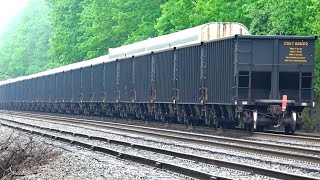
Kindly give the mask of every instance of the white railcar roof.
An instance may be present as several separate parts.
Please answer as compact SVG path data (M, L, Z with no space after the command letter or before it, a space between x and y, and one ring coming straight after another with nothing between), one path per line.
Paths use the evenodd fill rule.
M109 60L109 56L107 55L103 56L101 56L97 58L92 59L71 64L48 70L34 74L28 75L6 80L5 81L1 81L0 84L1 85L7 84L24 80L50 75L62 72L64 72L90 66L104 63L110 62L113 60Z
M191 28L183 30L173 33L145 40L131 44L122 46L117 48L109 48L109 59L119 59L126 58L139 55L146 54L153 52L161 51L172 48L186 46L196 44L200 44L201 42L205 42L221 38L229 37L237 35L251 35L247 28L243 25L239 23L233 22L211 22Z

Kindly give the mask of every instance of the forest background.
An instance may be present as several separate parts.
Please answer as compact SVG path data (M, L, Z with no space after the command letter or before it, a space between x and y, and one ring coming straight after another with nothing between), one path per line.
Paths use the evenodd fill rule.
M31 74L56 67L89 59L103 55L108 54L108 48L116 47L134 42L184 29L209 22L240 22L249 28L251 34L258 35L320 35L320 0L314 0L30 0L28 6L17 15L0 37L0 80ZM304 128L311 131L320 131L320 105L306 113L308 120ZM320 41L317 41L315 79L315 92L320 95ZM318 95L316 104L320 104L320 99Z

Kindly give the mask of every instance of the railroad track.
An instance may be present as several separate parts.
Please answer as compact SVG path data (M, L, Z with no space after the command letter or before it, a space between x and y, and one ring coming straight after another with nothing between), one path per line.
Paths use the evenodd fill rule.
M200 132L199 133L203 134L207 134L208 132L212 133L212 132L216 133L231 134L231 136L236 136L240 138L246 139L248 136L249 140L251 138L281 138L282 140L299 141L306 141L316 143L320 146L320 135L308 133L301 132L297 132L293 135L287 135L283 133L285 132L280 131L270 130L266 130L263 132L253 132L253 133L245 131L241 129L233 130L235 129L220 129L205 127L195 127L198 129L187 129L188 131L192 130L196 130ZM47 114L39 112L35 113L29 113L29 111L10 111L11 114L12 113L19 115L19 113L23 113L41 115L49 115L49 116L53 114L55 117L55 114L51 113ZM180 129L183 126L180 124L171 124L169 128L174 127L174 129L178 129L182 131L186 131L186 128ZM82 119L84 118L92 120L97 120L101 121L101 119L99 119L92 117L87 116L83 117L84 116L74 117L75 118ZM57 114L57 116L62 117L73 118L73 116L61 116L61 114ZM6 110L0 110L0 112L6 113L10 112ZM122 121L125 119L121 119L113 118L111 119L122 120ZM160 123L153 122L151 123L155 123L159 126ZM140 120L135 120L138 121L142 121Z
M316 150L302 147L290 147L283 145L273 144L249 140L238 139L226 137L201 134L185 132L181 132L172 130L163 129L146 127L124 124L101 121L92 120L77 118L66 117L45 115L29 113L13 112L11 110L10 115L14 115L16 117L24 118L26 117L44 121L48 120L57 122L81 125L114 130L124 132L146 135L156 137L160 137L168 139L180 140L185 142L198 144L202 145L218 147L248 152L256 153L288 159L304 161L320 164L320 150ZM255 133L261 136L276 136L272 134L271 135L264 133ZM295 137L292 136L284 136L291 139Z
M242 151L260 153L279 157L316 163L320 163L318 156L320 153L317 151L312 151L302 148L295 148L294 153L290 154L278 151L281 150L292 150L287 147L279 146L277 150L258 149L251 147L252 145L265 147L270 146L262 143L236 139L198 134L182 132L137 126L106 122L99 122L90 120L51 116L26 113L9 112L13 117L52 122L67 123L89 126L122 131L123 132L142 134L150 136L159 137L170 139L179 140L186 142L212 146L217 146L225 148L230 148ZM100 137L90 136L83 134L76 134L72 132L62 131L58 129L52 129L44 127L33 126L35 128L45 129L52 132L56 132L68 134L111 143L124 145L130 147L151 151L164 154L214 165L263 175L283 179L317 179L312 177L298 175L255 167L243 164L240 164L203 157L190 154L185 154L178 152L157 148L144 146L126 142L107 139ZM206 173L189 171L185 169L181 170L189 173L184 175L195 177L200 177L203 179L212 178L212 175ZM151 162L146 160L142 160L148 164L154 164L154 166L160 166L165 169L171 169L180 168L164 163L155 162ZM93 150L97 149L101 152L101 147L97 148L81 142L71 141L77 145L82 145ZM57 137L51 134L45 134L46 137L53 137L56 139L69 142L71 140L64 139L61 137ZM119 155L120 152L108 151L113 155ZM129 159L136 159L130 155L125 155ZM19 123L25 126L32 126L19 121ZM213 141L218 139L220 141L228 141L224 143ZM242 145L236 145L231 143L237 143ZM214 177L220 179L225 177ZM33 132L40 135L42 133ZM303 154L295 154L297 153L305 153Z
M187 168L164 162L161 162L129 154L124 153L107 148L99 146L93 146L92 144L67 138L62 136L58 136L51 133L45 133L31 130L24 128L11 125L2 122L2 125L22 131L29 133L38 135L59 141L82 147L94 151L107 154L118 157L122 159L127 160L146 165L174 172L188 176L196 178L205 179L212 179L227 180L228 178L216 176L211 175L211 174L195 170L191 168ZM110 143L124 145L130 147L138 148L152 151L156 152L161 150L154 149L150 147L137 146L133 144L119 141L115 141L99 137L84 135L86 134L76 134L71 132L58 130L59 129L53 129L41 127L32 126L43 130L47 130L53 132L60 132L58 133L73 135L73 136L85 138L93 140L97 140ZM28 126L29 125L22 123L18 123L22 125ZM174 151L169 154L174 154Z
M311 142L317 144L320 148L320 135L308 133L301 132L297 132L293 135L287 135L283 133L285 132L280 131L270 130L266 130L263 132L253 132L253 133L238 129L237 130L231 129L220 129L205 127L195 127L196 129L190 128L192 129L188 129L184 128L180 129L182 127L186 127L179 124L170 124L170 128L176 129L182 131L187 131L188 132L196 130L196 133L207 134L213 133L216 134L228 134L232 136L236 136L236 137L245 139L262 138L268 138L272 139L281 138L282 140L295 141L306 141ZM96 120L101 121L101 119L97 119L96 117L82 116L77 117L65 116L61 116L61 114L57 114L57 115L52 113L46 114L40 112L34 113L30 113L27 111L11 111L9 112L18 115L20 114L18 113L23 113L41 115L52 115L56 117L59 116L59 117L74 118L82 119L84 118L92 120ZM112 118L114 122L114 119L124 122L124 119L122 119ZM160 126L161 123L152 122L153 125L154 123L161 128ZM0 114L1 112L5 113L10 111L4 110L0 110ZM142 121L140 120L134 120L137 121Z

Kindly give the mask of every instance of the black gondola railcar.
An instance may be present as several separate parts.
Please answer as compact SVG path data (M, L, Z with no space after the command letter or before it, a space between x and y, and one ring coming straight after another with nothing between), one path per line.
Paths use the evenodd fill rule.
M130 117L145 119L153 119L165 121L176 121L182 123L229 127L241 126L251 130L261 130L266 126L284 126L286 133L292 133L302 125L303 121L301 113L304 107L314 107L313 94L314 60L315 44L316 36L253 36L249 34L245 27L237 23L210 23L162 37L155 38L110 50L109 56L103 56L95 59L66 66L29 76L6 81L0 83L0 107L6 109L17 109L106 116Z

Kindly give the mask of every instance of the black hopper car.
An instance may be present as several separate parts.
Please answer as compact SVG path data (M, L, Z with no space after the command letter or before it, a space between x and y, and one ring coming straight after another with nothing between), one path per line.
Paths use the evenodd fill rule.
M5 109L64 113L103 116L109 116L174 122L197 125L203 125L226 128L243 127L250 131L259 131L268 126L283 126L287 134L292 134L303 125L302 111L306 107L314 107L313 87L315 42L316 36L261 36L251 35L243 25L236 23L209 23L204 25L113 49L109 49L109 55L27 76L21 77L0 82L0 108Z

